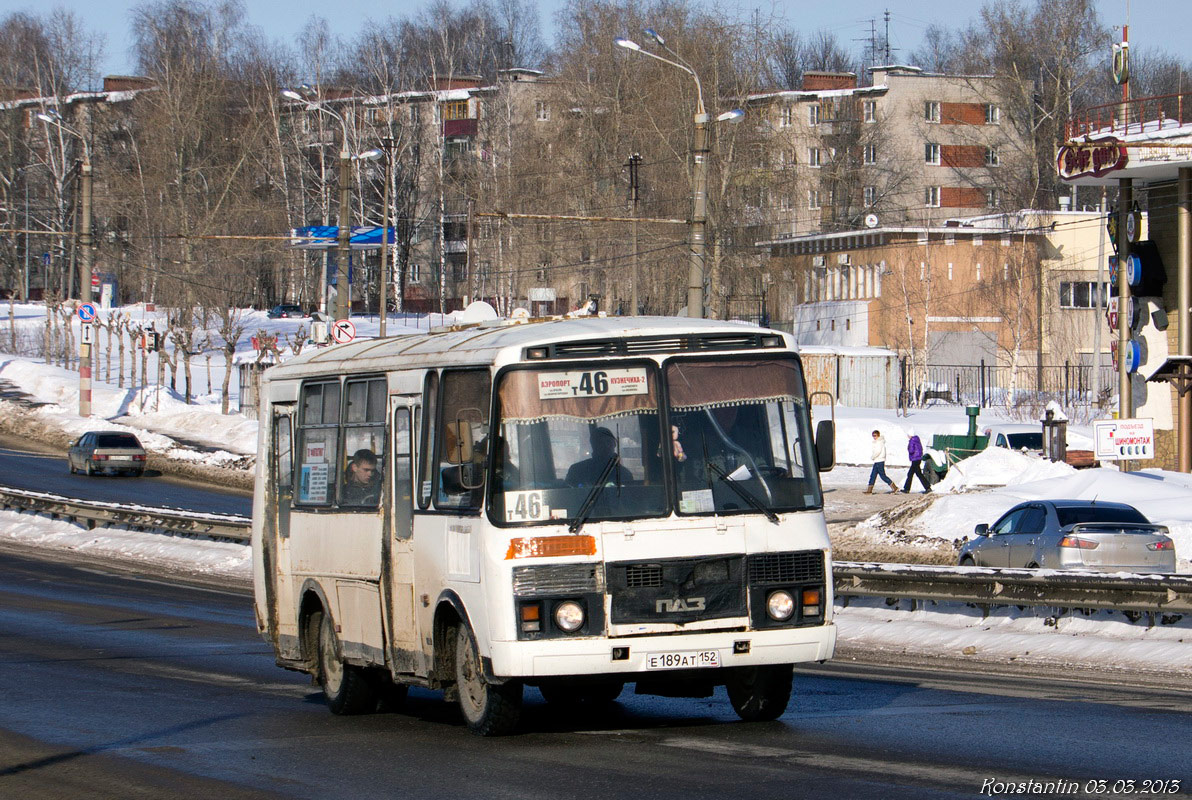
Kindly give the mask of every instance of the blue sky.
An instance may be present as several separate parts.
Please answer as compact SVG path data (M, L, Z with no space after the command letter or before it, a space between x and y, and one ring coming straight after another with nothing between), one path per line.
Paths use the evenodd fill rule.
M932 21L941 21L955 28L968 21L982 4L976 0L850 0L846 3L828 3L821 0L776 0L772 3L739 2L742 16L756 8L764 15L775 11L808 32L824 29L832 31L844 44L853 44L859 52L863 44L851 40L868 38L871 17L882 27L882 13L891 10L891 43L905 56L918 47L923 32ZM423 5L417 2L333 2L310 0L246 0L249 20L282 41L290 41L311 16L326 16L336 34L352 37L363 20L405 15ZM1095 0L1106 24L1119 25L1125 20L1129 6L1131 43L1166 50L1185 59L1192 59L1192 47L1186 34L1192 27L1192 3L1185 0ZM138 3L123 0L0 0L0 16L19 10L37 11L56 5L73 9L87 24L104 33L107 40L106 74L124 74L133 70L127 31L129 10ZM562 4L560 0L538 0L543 32L549 44L554 32L554 18Z

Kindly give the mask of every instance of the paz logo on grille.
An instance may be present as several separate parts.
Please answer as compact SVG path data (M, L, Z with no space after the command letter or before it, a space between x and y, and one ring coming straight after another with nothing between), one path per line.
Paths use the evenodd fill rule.
M706 609L706 599L703 597L692 597L689 598L660 599L656 601L655 608L657 613L675 613L691 611L701 611Z

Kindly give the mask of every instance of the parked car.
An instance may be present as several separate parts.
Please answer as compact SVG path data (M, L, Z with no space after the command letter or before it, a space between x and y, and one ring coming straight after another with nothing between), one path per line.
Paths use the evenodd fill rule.
M147 458L145 450L135 435L126 432L113 431L109 432L88 432L70 445L67 455L70 472L75 474L81 471L89 475L107 473L139 476L143 474Z
M964 543L960 550L958 563L962 566L1010 567L1170 573L1176 570L1175 548L1166 527L1150 523L1141 512L1128 504L1079 500L1026 501L1010 509L992 525L980 524L974 528L975 538Z
M1022 450L1041 455L1043 448L1043 438L1041 426L1037 425L1015 424L1002 424L984 427L982 434L989 437L988 447L1001 447L1016 450Z
M280 304L275 306L267 312L267 317L272 319L281 318L300 318L306 316L299 305L293 304Z

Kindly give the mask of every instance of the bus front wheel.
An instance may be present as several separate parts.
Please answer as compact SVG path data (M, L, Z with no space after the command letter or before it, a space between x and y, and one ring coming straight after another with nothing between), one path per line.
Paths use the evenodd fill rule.
M785 712L791 695L793 675L792 664L736 668L725 684L730 702L740 718L747 722L775 720Z
M311 616L310 625L317 634L318 672L317 676L330 710L337 715L350 715L368 713L376 708L377 698L375 692L362 668L344 663L338 654L335 631L331 616L323 612L317 612Z
M496 736L505 735L513 731L519 719L523 696L521 683L513 681L502 684L492 684L485 679L480 657L472 636L466 625L458 626L455 648L455 674L459 705L467 726L472 732L482 736Z

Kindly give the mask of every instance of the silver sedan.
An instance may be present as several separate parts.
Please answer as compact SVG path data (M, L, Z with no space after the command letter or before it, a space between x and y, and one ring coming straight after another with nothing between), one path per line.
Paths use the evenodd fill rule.
M1078 500L1047 500L1021 503L1008 511L992 525L980 524L974 528L975 538L964 542L959 552L959 565L964 566L1010 567L1170 573L1177 569L1174 545L1166 527L1150 523L1138 510L1127 504Z

